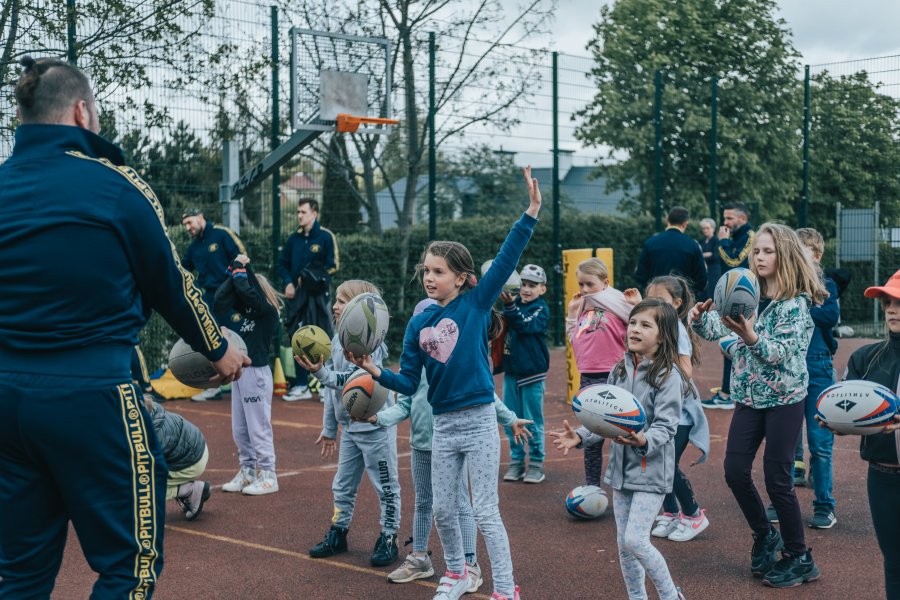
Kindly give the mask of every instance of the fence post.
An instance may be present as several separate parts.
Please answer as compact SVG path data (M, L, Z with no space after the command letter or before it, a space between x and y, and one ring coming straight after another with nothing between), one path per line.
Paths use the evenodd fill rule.
M280 126L279 115L279 86L278 43L278 8L273 4L270 8L271 18L271 33L272 91L272 118L270 148L273 152L278 147ZM272 175L272 262L271 267L273 275L277 262L281 231L280 169L275 169Z
M717 216L717 102L718 78L714 75L711 79L711 121L710 144L710 195L709 202L710 216L713 220L718 221Z
M436 197L436 181L437 175L436 160L436 97L435 32L429 32L429 104L428 121L429 137L428 154L429 166L428 170L429 176L428 199L429 223L429 240L435 240L437 236L436 231L437 216Z
M799 227L808 227L809 180L809 136L810 114L810 65L805 65L804 88L803 119L803 133L802 184L801 203L799 219Z
M840 202L836 202L835 223L836 223L835 236L836 245L835 246L835 264L836 268L841 268L841 254L842 244L841 240L842 226L842 208Z
M559 144L559 106L558 73L558 52L553 51L551 56L552 60L552 149L553 158L552 175L553 243L554 256L553 275L553 299L556 315L565 315L562 294L562 251L560 233L560 197ZM554 338L557 345L561 345L563 341L563 330L560 326L561 321L557 318L553 321L556 325Z
M654 164L655 176L655 221L656 231L662 231L663 227L662 218L663 155L662 148L662 72L658 68L655 73L655 93L654 114L655 136L655 160Z
M879 273L880 269L880 207L880 201L876 199L874 209L874 234L873 238L874 246L874 269L873 286L878 286L882 284L882 280ZM876 298L873 302L873 335L877 335L879 320L879 309L880 301Z
M75 0L67 0L67 60L73 65L77 65L76 36L76 5Z
M232 186L239 177L239 160L237 144L231 140L225 140L222 145L222 159L223 163L222 174L222 182L220 186L220 202L222 206L223 215L222 222L236 234L240 236L240 201L232 198Z

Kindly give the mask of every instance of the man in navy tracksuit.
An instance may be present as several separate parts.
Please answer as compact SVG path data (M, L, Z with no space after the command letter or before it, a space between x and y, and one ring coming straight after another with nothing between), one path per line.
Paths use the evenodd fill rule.
M701 248L695 240L684 233L689 221L689 212L684 207L673 207L669 212L666 219L667 225L665 231L653 235L645 241L639 256L634 279L643 289L654 277L675 274L684 277L690 284L695 297L707 287L707 271Z
M139 389L131 383L130 361L137 336L154 308L190 343L211 360L223 382L235 379L248 359L228 344L189 275L183 270L165 231L162 209L151 188L131 169L123 165L121 150L95 134L100 130L97 109L88 80L78 69L58 59L26 59L15 90L21 124L17 129L13 154L0 168L0 380L0 598L49 598L62 560L70 520L73 524L88 563L98 574L91 599L150 598L161 569L167 469Z
M289 338L300 325L315 325L323 329L330 338L332 334L330 296L330 280L339 267L339 258L337 242L332 232L318 224L318 201L302 197L298 202L297 214L299 227L286 241L277 266L277 272L283 283L285 299L284 317L285 329ZM282 398L287 401L295 401L312 397L307 386L308 373L298 367L295 386ZM310 382L318 386L318 380L312 378Z
M188 271L197 270L196 285L203 290L204 302L213 307L216 290L229 278L229 269L235 257L246 252L243 244L236 234L228 228L206 220L203 212L194 207L185 211L182 216L182 223L193 238L182 259L182 266ZM220 322L229 315L218 315Z
M240 331L242 319L241 314L231 308L216 312L214 299L216 291L229 277L229 267L236 256L246 253L244 246L238 236L228 228L206 220L203 212L196 208L189 208L182 214L182 223L193 238L182 259L182 265L186 271L197 271L196 285L203 290L203 298L205 303L212 308L217 321L235 331ZM194 401L203 401L219 399L222 393L219 387L205 389L190 398Z

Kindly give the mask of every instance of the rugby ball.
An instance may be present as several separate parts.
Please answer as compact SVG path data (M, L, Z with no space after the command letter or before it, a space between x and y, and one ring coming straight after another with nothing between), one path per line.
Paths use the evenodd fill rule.
M332 351L332 346L331 341L326 332L318 326L312 325L306 325L301 327L293 334L291 342L293 354L298 357L302 356L308 359L310 362L315 363L321 358L323 363L330 359Z
M718 281L714 293L713 302L720 317L729 317L735 319L742 315L747 319L751 318L755 312L759 303L760 291L758 279L753 272L745 268L735 268L724 273Z
M386 388L377 383L367 371L359 369L352 374L343 387L341 400L345 408L352 418L360 420L366 420L377 413L385 404L388 398L389 392Z
M885 426L893 422L894 417L900 407L900 400L896 394L888 388L874 382L859 380L846 380L833 385L822 392L817 400L816 407L818 417L827 424L829 428L839 433L857 435L869 435L883 432Z
M565 502L567 512L578 519L585 520L596 519L604 514L608 506L608 498L605 492L597 486L589 485L585 485L574 488L567 496Z
M381 297L373 293L363 293L353 298L344 308L338 326L338 335L343 349L358 357L371 354L383 343L387 333L389 324L389 312L386 304Z
M217 374L211 362L201 353L196 351L181 338L173 345L168 358L168 368L178 381L190 387L204 389L219 386L210 382L210 378ZM223 329L223 333L227 336L229 344L236 343L243 354L247 353L246 344L240 336L231 330Z
M633 394L622 388L607 384L595 384L581 389L572 401L572 407L577 419L591 432L606 437L627 436L632 433L642 431L646 424L646 416L644 410Z
M741 339L735 334L731 334L718 340L718 345L723 355L730 360L734 359L735 351L737 347L737 342Z
M503 291L513 293L517 293L521 287L521 276L515 271L513 271L507 280L503 287ZM493 263L493 259L486 261L481 265L481 270L482 278L487 272Z

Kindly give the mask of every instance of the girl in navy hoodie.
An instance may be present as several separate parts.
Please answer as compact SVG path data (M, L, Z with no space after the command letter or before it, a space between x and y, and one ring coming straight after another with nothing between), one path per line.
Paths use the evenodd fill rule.
M417 270L421 275L426 294L437 301L438 306L412 318L407 326L399 374L379 368L369 356L353 357L354 362L369 372L384 386L407 395L415 394L424 366L429 386L428 398L434 414L432 457L432 476L435 522L444 549L447 571L439 583L435 600L457 600L469 585L457 510L458 484L464 465L468 467L476 521L487 546L494 579L494 600L519 600L519 591L514 582L508 537L500 515L497 483L500 455L500 440L494 408L494 387L486 343L492 306L515 267L533 231L541 204L541 197L537 180L532 178L530 166L524 172L530 199L529 207L513 226L491 267L476 288L474 262L468 250L458 242L436 241L427 246Z

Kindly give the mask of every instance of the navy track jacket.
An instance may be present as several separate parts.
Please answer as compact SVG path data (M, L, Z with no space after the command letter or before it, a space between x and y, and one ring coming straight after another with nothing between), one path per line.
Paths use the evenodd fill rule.
M182 268L175 249L167 235L162 208L151 188L125 163L118 147L88 131L72 125L21 125L16 130L13 154L0 168L0 286L0 363L6 371L40 373L130 380L130 358L139 333L153 309L160 313L191 346L213 361L222 357L228 345L191 275Z

